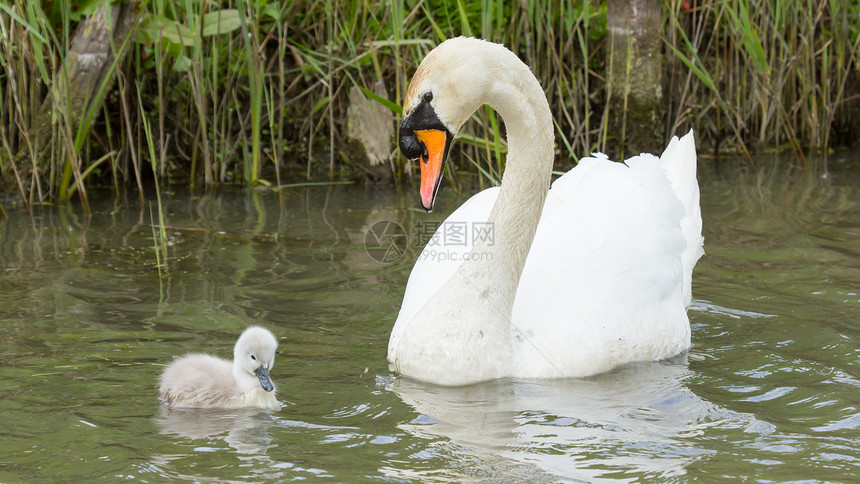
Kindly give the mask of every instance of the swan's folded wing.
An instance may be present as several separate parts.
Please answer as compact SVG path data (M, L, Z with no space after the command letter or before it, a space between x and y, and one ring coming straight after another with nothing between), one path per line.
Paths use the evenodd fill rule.
M680 228L683 210L655 156L647 155L628 166L603 159L583 159L579 166L554 183L522 276L512 314L516 336L523 344L524 364L534 365L534 375L549 375L553 366L560 369L575 368L582 376L603 371L627 361L671 356L689 346L689 328L682 304L682 266L680 256L686 246ZM574 376L570 371L564 369L563 374Z
M205 408L224 407L224 408L241 406L240 398L241 394L234 389L235 384L232 375L232 363L210 355L200 354L189 354L174 361L167 367L160 377L159 391L159 399L172 406L181 407L198 407Z

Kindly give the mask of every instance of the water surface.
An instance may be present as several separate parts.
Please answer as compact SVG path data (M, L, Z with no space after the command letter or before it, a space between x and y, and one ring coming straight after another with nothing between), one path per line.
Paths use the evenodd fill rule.
M845 482L858 480L860 452L860 158L838 154L805 169L791 168L791 160L761 161L758 174L732 161L701 160L700 172L706 253L695 269L691 316L694 347L689 353L662 362L636 363L590 379L550 381L502 381L462 388L441 388L396 377L384 361L387 341L425 222L440 220L466 197L444 186L438 209L431 216L417 210L414 191L346 186L297 189L283 194L222 190L212 195L166 192L167 266L159 273L151 223L158 208L135 197L100 196L89 216L73 205L38 208L33 216L14 211L0 225L0 481L44 480L81 481L103 476L143 481L316 480L345 481L411 481L706 480L729 477L771 482L804 479ZM202 350L229 358L236 336L249 324L265 325L280 337L280 353L271 373L284 407L278 412L168 409L155 400L157 376L173 355ZM397 221L409 235L404 257L382 264L378 246L367 249L366 233L380 221Z

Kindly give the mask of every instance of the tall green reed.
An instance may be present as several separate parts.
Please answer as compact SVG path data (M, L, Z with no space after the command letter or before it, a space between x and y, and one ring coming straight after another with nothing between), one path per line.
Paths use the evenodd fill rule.
M98 2L87 4L94 11L77 34L72 39L70 26L74 17L82 17L84 12L72 10L67 2L57 2L50 11L43 10L37 2L14 2L0 7L5 16L0 16L0 63L5 69L5 77L0 73L6 109L0 111L1 137L5 152L0 168L11 167L23 199L27 206L54 198L68 200L77 191L86 210L87 204L84 180L99 169L102 163L116 158L102 155L90 156L87 145L88 135L113 78L121 56L131 45L130 31L133 25L136 11L133 5L112 5ZM101 65L94 67L93 62L77 61L88 56L104 59ZM31 167L25 171L18 169L28 161Z
M684 122L691 122L705 139L726 140L718 147L761 148L787 146L804 162L803 147L828 148L838 115L844 112L850 100L846 96L849 80L858 73L860 54L860 6L850 0L814 1L771 0L762 2L705 0L688 12L680 12L673 3L667 17L666 45L689 72L684 73L679 64L670 65L669 75L676 79L685 78L683 82L674 83L672 127Z
M496 2L489 0L334 0L282 3L259 0L214 3L203 0L153 0L144 3L144 19L131 47L131 56L111 67L120 79L115 90L102 85L95 92L109 104L72 119L67 101L52 92L65 81L71 35L79 21L90 14L68 0L43 3L16 0L0 5L0 174L6 187L20 193L24 205L82 194L88 184L109 182L117 186L132 178L142 192L145 180L211 185L229 183L285 185L297 178L338 178L348 174L340 151L346 131L347 91L355 84L368 94L376 79L384 79L394 100L377 99L399 117L398 104L418 63L433 46L449 37L472 34L506 44L530 66L546 91L555 121L559 170L571 166L579 155L606 148L609 112L607 72L610 53L604 0L525 0L521 2ZM860 44L858 8L851 0L766 0L762 2L702 0L685 12L676 0L663 1L667 104L666 137L694 125L701 146L740 151L778 147L792 148L801 160L805 148L830 146L834 130L847 125L857 85ZM456 149L466 156L452 156L452 169L482 174L481 183L493 184L505 168L504 126L492 110L480 110L464 130ZM46 98L55 114L42 144L47 158L11 156L38 138L34 122ZM409 165L403 159L394 165L398 175L408 174ZM154 156L155 171L140 170L141 163ZM145 126L143 112L152 113L152 127Z
M158 221L156 225L152 212L152 207L150 203L150 214L154 248L156 259L156 266L160 276L162 273L162 269L168 269L167 248L167 237L161 193L157 177L155 177L155 184ZM137 86L138 104L141 114L141 120L144 130L145 139L149 154L151 169L154 175L158 170L158 159L156 155L156 145L149 120L143 105L140 86Z

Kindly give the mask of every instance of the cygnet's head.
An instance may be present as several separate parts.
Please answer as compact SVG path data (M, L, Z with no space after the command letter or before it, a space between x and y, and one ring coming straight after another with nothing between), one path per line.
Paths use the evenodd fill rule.
M237 380L248 385L255 385L257 380L264 391L274 391L274 386L269 375L269 370L273 367L277 345L277 340L271 332L261 327L253 326L246 329L239 338L234 348L233 373Z

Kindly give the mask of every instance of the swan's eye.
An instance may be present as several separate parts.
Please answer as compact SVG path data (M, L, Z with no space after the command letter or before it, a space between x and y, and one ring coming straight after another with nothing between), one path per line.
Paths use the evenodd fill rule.
M431 102L433 98L433 96L432 92L427 91L423 96L423 101L427 103Z
M253 355L251 355L251 359L255 361L256 361L256 357Z

